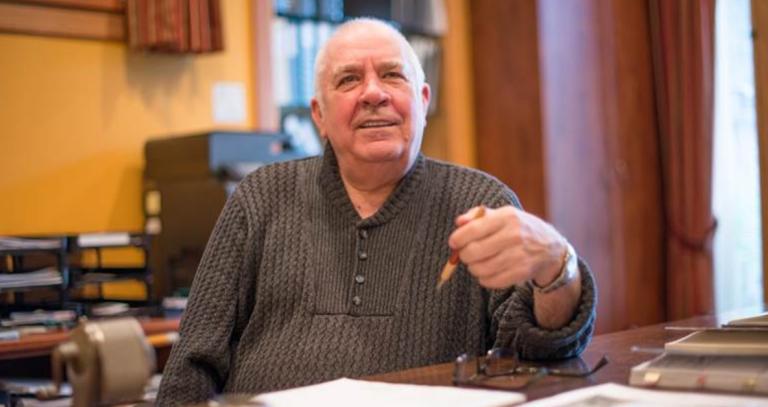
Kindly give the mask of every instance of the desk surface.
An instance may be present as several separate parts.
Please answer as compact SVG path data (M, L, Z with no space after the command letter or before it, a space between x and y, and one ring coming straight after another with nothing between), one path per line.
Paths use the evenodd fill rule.
M25 336L15 341L0 341L0 377L51 378L51 365L50 356L55 346L68 340L70 335L66 329ZM146 335L150 335L178 331L179 325L179 319L171 319L154 318L150 319L138 319ZM161 371L170 353L171 344L155 346L157 368Z
M25 336L19 340L9 341L0 341L0 360L7 360L46 356L50 355L55 346L69 339L69 330L58 330L50 332ZM179 323L179 319L170 319L155 318L151 319L140 319L139 321L146 335L151 335L161 333L178 331Z
M630 369L637 364L653 358L655 354L638 352L634 352L630 349L635 345L644 348L663 348L664 343L681 337L690 333L690 331L668 330L666 326L716 326L727 321L711 316L705 316L650 326L596 336L585 351L581 358L591 367L605 354L611 362L589 378L568 378L546 377L524 391L529 401L554 395L562 392L593 385L611 382L628 385ZM366 377L364 379L394 383L405 383L435 385L452 385L453 363L447 363Z

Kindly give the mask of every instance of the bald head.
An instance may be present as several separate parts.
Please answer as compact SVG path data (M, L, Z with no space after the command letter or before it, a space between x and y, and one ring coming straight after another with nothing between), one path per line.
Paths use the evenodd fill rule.
M420 89L425 82L425 75L422 67L413 49L404 36L396 29L383 21L371 18L357 18L348 21L339 26L330 38L320 49L315 60L314 73L314 84L315 98L322 103L323 97L323 85L322 81L329 66L328 56L329 50L339 45L344 39L367 33L373 32L382 33L391 37L393 42L398 44L402 50L403 54L403 58L410 66L413 71L414 85L414 90Z

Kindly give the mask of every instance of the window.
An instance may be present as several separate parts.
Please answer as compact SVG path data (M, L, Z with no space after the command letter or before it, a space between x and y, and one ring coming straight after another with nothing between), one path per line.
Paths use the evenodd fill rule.
M761 223L757 131L756 122L753 47L751 36L750 0L731 0L717 2L716 22L715 103L715 125L713 162L713 211L718 220L718 229L714 239L715 297L718 312L763 305L762 283Z

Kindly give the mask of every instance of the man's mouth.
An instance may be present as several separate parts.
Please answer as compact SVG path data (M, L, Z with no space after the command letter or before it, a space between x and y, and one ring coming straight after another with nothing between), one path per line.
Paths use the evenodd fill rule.
M397 124L397 123L393 121L383 120L370 120L368 121L363 122L357 127L362 128L376 128L387 127L392 126Z

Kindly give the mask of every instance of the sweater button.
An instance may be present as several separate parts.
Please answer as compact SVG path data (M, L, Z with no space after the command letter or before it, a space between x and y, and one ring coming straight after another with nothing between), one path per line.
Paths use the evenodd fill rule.
M357 306L358 306L362 303L362 299L358 296L354 296L352 299L353 304Z
M367 239L368 235L368 234L367 230L363 229L360 229L358 232L360 238L363 239Z
M359 274L355 276L355 282L359 284L361 284L365 282L365 276Z
M359 252L358 256L360 260L366 260L368 257L367 253L365 252Z

